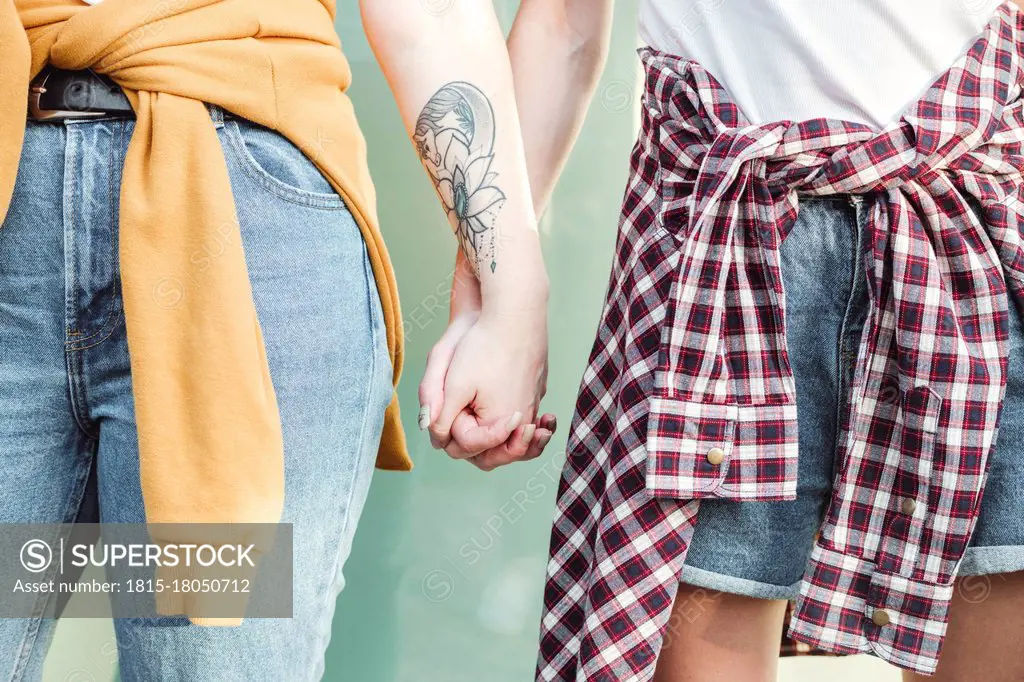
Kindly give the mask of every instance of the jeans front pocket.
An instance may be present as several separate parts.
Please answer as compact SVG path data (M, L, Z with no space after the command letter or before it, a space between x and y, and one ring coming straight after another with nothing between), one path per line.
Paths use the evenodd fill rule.
M234 156L249 177L265 189L287 200L309 206L321 208L344 208L344 202L313 162L297 147L279 133L242 118L227 116L224 122L224 131L226 151Z

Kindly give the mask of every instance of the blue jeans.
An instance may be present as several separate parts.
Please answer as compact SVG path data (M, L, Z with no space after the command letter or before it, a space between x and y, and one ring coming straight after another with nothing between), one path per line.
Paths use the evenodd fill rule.
M683 582L718 591L769 599L795 598L832 490L840 414L846 413L857 350L870 303L863 267L864 255L871 249L863 206L856 197L832 196L802 200L797 222L781 247L782 275L786 291L788 351L796 382L799 435L799 460L797 500L777 502L703 500L682 575ZM958 572L962 576L995 574L1024 570L1024 417L1024 325L1011 300L1010 321L1010 354L1006 395L978 522Z
M293 619L248 619L238 628L202 628L179 618L115 621L122 681L205 680L311 680L321 678L335 600L343 585L342 570L369 487L385 409L393 391L381 309L360 231L339 197L301 152L275 133L211 110L228 166L252 284L283 424L286 489L283 521L294 524ZM130 372L118 266L118 202L122 166L134 121L112 119L29 124L12 204L0 235L0 522L140 522L144 520ZM38 680L55 626L53 619L0 619L0 680ZM216 268L217 244L198 256Z

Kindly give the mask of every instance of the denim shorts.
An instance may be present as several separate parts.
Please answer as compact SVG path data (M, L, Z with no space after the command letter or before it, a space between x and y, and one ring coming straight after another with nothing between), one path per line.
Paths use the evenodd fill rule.
M682 582L714 590L765 599L795 599L830 497L839 433L839 416L846 411L859 341L868 314L869 300L863 265L868 242L865 212L858 196L802 198L798 220L781 248L783 281L786 290L788 351L796 381L799 434L799 476L796 500L777 502L741 502L709 499L701 501L696 529L682 572ZM1024 326L1011 298L1010 356L1006 397L977 526L959 570L961 576L1024 571Z
M380 302L360 229L337 193L300 150L274 132L211 108L211 119L226 162L258 318L263 335L283 428L285 480L284 521L293 527L292 618L248 618L240 627L192 627L183 617L115 620L120 679L126 682L157 680L321 680L336 598L343 585L343 569L370 484L386 406L392 396L392 374ZM133 119L102 118L28 123L12 204L0 230L0 523L144 522L131 376L119 272L119 197L124 159L135 124ZM54 619L0 618L0 680L39 680L56 624ZM229 237L218 231L193 254L191 271L182 270L180 291L153 289L153 303L168 308L216 272ZM108 675L109 653L77 662L64 679L100 679Z

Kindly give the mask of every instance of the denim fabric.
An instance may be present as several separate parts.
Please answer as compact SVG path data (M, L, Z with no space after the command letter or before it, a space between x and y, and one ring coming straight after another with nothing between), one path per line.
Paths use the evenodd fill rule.
M834 478L834 456L840 431L839 416L845 412L859 343L869 306L863 260L869 245L861 203L857 197L803 198L796 224L781 247L783 281L786 292L788 351L796 382L799 434L798 499L784 502L738 502L710 499L701 501L696 528L681 577L683 582L719 591L766 599L795 599L816 533L825 513ZM978 575L1024 570L1024 459L1019 454L1024 451L1024 327L1018 312L1011 304L1010 355L1007 392L977 527L960 567L959 575Z
M360 230L339 197L301 152L273 132L211 111L227 162L255 299L283 423L286 488L283 521L294 524L294 618L247 620L239 628L202 628L179 618L116 621L121 677L125 682L167 680L309 680L321 678L336 597L343 585L342 570L371 479L385 409L393 389L382 314ZM130 373L118 267L118 198L123 161L134 123L129 119L29 123L13 201L0 236L0 522L144 521ZM55 625L53 620L0 620L0 680L38 680ZM184 272L179 282L153 290L156 303L169 306L203 280ZM198 272L215 270L223 245L211 241L192 260Z

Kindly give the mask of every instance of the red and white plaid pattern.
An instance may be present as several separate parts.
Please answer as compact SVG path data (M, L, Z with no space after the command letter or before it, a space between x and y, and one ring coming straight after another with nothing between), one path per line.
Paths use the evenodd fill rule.
M779 247L795 223L799 195L863 194L874 248L867 260L871 307L859 352L850 411L844 418L834 491L791 622L790 637L822 649L844 653L869 652L906 669L930 673L937 665L954 577L974 527L1005 386L1009 292L1024 304L1024 245L1021 170L1024 160L1023 15L1006 3L973 46L898 120L879 133L859 124L824 119L755 125L748 122L719 83L701 65L649 49L640 51L646 74L642 130L634 150L606 303L578 400L558 501L545 594L538 680L621 682L651 679L663 638L671 635L668 620L702 497L742 500L792 499L796 494L797 424L794 382L787 354Z

